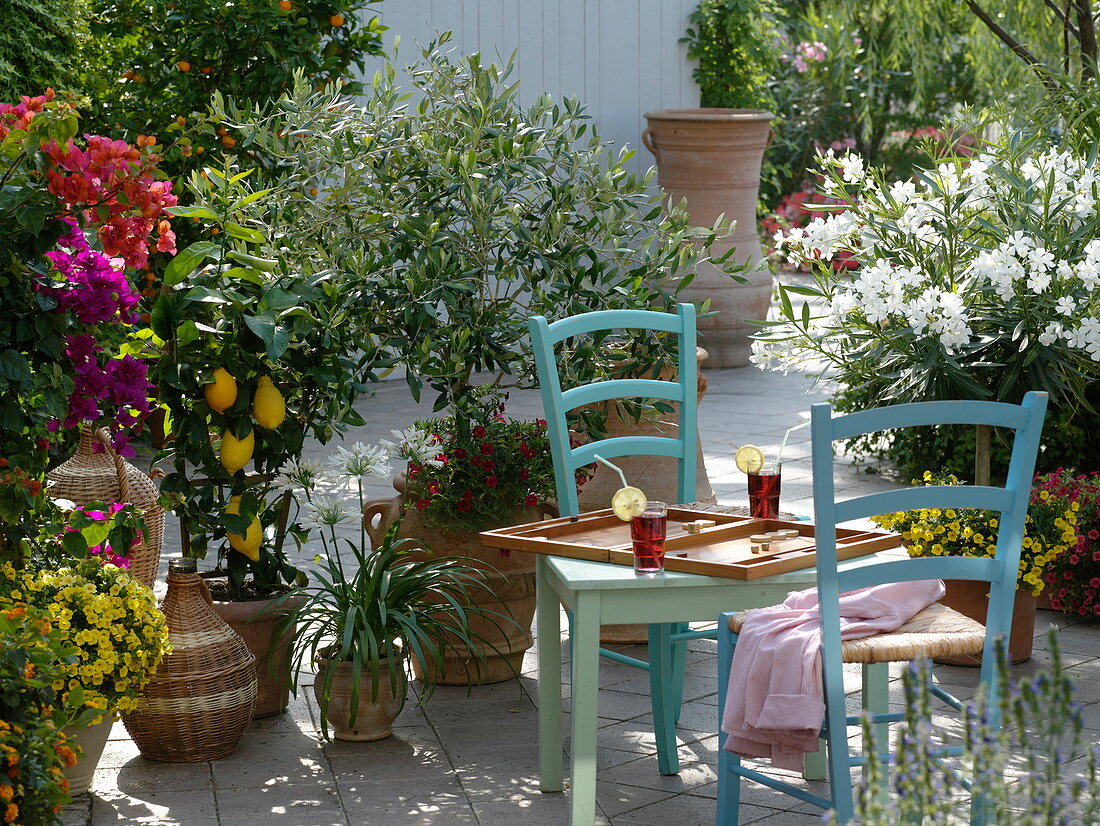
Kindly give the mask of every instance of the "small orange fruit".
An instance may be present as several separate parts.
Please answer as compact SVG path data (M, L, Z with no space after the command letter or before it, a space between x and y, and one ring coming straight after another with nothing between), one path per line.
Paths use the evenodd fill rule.
M177 124L182 127L186 125L187 121L186 117L182 116L178 116L176 119Z
M221 230L219 228L215 226L210 229L210 233L211 235L215 235L219 234Z
M228 134L228 129L223 126L217 128L216 132L219 136L223 136Z
M236 144L236 140L232 137L228 135L226 135L221 138L221 143L227 148L232 148Z
M204 153L206 148L200 145L195 148L195 153L200 155Z
M180 71L185 73L190 71L191 67L190 63L185 60L181 60L177 62L177 66Z
M291 0L279 0L278 5L279 9L283 11L289 11L292 9L292 5Z
M340 27L344 25L345 19L343 15L339 13L332 15L329 19L330 26L335 27Z
M212 71L212 67L202 67L201 69L200 67L200 72L205 75L209 75Z

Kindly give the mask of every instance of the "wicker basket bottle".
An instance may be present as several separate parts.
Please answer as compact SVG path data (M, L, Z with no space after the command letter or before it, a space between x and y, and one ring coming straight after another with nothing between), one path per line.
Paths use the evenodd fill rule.
M252 718L257 696L255 659L243 641L213 610L208 589L198 574L195 559L174 559L169 564L168 590L161 607L167 619L172 649L144 691L137 710L124 717L124 725L145 758L168 762L202 762L232 755Z
M125 460L115 452L106 429L94 430L86 424L81 426L78 448L73 456L47 475L52 482L49 491L51 497L70 500L80 507L94 501L113 503L131 503L142 511L146 529L143 541L130 550L130 573L150 588L156 580L163 543L165 511L158 503L159 492L151 478ZM103 449L96 453L97 443Z

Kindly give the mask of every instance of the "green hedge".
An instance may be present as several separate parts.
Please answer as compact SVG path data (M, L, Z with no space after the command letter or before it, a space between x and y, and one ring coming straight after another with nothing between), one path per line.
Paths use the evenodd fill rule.
M0 36L0 103L16 103L21 95L38 95L47 87L58 89L71 89L79 72L80 51L87 32L88 0L4 0Z

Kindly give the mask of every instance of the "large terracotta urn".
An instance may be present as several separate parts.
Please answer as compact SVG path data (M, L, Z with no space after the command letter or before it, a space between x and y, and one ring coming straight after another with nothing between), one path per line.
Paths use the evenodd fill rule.
M414 669L422 679L426 676L434 683L447 685L488 684L512 679L521 673L524 653L534 644L531 629L536 600L534 555L522 552L506 552L482 546L476 532L445 530L428 522L413 508L406 508L402 494L405 476L401 474L394 479L394 488L400 492L395 498L369 501L364 507L364 523L373 547L379 547L388 528L400 518L399 537L417 540L436 557L456 557L483 571L490 590L471 594L473 602L495 613L489 616L470 615L471 636L478 644L475 652L453 644L445 649L443 673L420 674L414 657ZM509 524L521 524L557 516L557 508L547 503L519 508ZM486 525L485 530L504 526Z
M732 260L753 265L763 261L755 216L763 155L770 142L772 113L759 110L705 108L646 112L648 127L643 134L643 142L657 160L658 182L666 194L666 203L677 204L684 198L693 225L711 227L721 215L725 221L737 221L732 233L718 239L710 248L710 256L716 258L736 247ZM766 267L756 272L740 274L748 281L740 284L711 263L700 263L693 281L682 293L683 299L698 303L709 298L717 315L699 319L700 344L709 352L711 367L737 367L749 364L750 336L756 330L749 321L766 319L773 288L771 272Z

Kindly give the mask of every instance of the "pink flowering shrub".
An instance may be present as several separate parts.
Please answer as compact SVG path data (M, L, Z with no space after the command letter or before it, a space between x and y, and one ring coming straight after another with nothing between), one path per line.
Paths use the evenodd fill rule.
M1060 469L1037 480L1037 487L1049 491L1051 496L1065 497L1078 505L1077 540L1073 547L1053 560L1045 575L1046 589L1053 609L1085 616L1100 616L1100 473L1077 474L1069 470Z
M137 323L140 297L126 271L146 267L153 252L175 253L175 236L166 210L178 203L168 181L157 179L157 157L143 140L138 146L96 135L75 138L76 110L49 90L43 95L0 106L0 157L7 162L6 189L28 207L25 212L14 211L3 218L19 252L13 282L28 317L45 312L55 318L47 326L28 318L34 332L19 341L1 342L30 366L28 380L6 388L6 393L21 393L31 405L30 419L10 428L22 432L37 429L45 418L45 431L75 427L84 420L108 425L117 450L131 456L128 440L150 410L145 363L131 355L119 356L107 350L105 332ZM68 366L61 380L45 386L33 381L35 362L46 374L50 363ZM63 411L51 402L59 390L66 396Z

